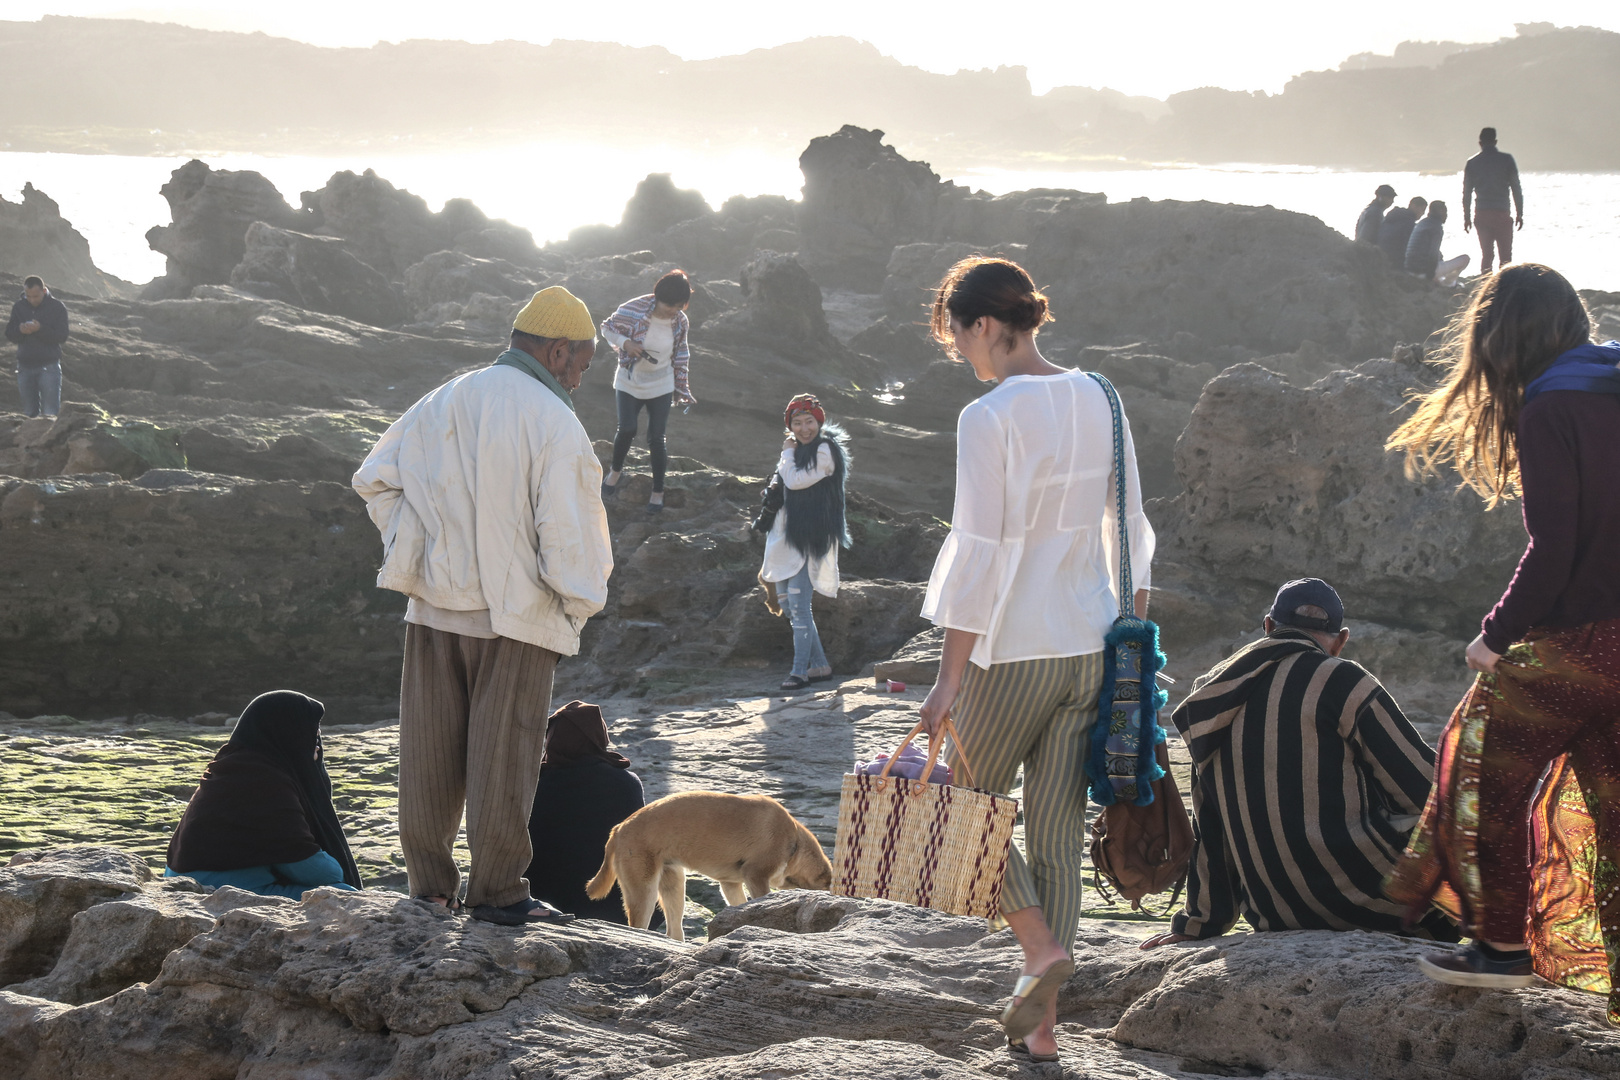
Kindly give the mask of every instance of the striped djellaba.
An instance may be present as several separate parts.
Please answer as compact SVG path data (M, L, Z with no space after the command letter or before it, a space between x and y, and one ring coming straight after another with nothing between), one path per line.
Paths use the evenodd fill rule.
M1402 931L1403 907L1383 898L1382 882L1397 862L1432 784L1434 754L1376 678L1356 663L1329 655L1308 633L1284 627L1237 652L1198 680L1173 717L1195 763L1192 800L1197 841L1189 871L1185 909L1172 920L1174 931L1202 939L1227 933L1241 916L1256 930L1312 929ZM1416 932L1445 940L1457 941L1457 929L1437 911L1430 911Z

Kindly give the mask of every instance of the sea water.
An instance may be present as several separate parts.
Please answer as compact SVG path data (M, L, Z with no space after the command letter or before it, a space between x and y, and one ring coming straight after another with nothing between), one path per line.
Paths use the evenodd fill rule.
M295 208L302 191L320 188L335 171L373 169L396 186L422 196L435 211L449 198L468 197L488 214L529 228L538 242L562 238L581 225L618 222L637 182L652 172L669 172L678 186L698 189L716 207L731 195L777 194L797 200L802 182L795 154L772 149L640 146L631 151L581 143L549 143L427 155L388 154L362 150L340 157L221 154L204 159L216 169L254 169L269 178ZM1346 235L1380 182L1396 187L1401 205L1414 194L1446 201L1452 209L1443 250L1446 256L1468 251L1478 263L1478 243L1461 229L1461 172L1451 175L1349 171L1290 166L1232 164L1127 170L1043 171L983 168L948 177L994 195L1038 186L1103 192L1115 203L1138 197L1266 205L1313 215ZM186 158L0 152L0 196L15 199L26 181L50 196L87 239L97 266L122 278L141 283L163 272L163 260L143 239L147 229L171 220L159 188ZM1620 290L1620 174L1530 173L1523 175L1528 223L1515 240L1515 258L1546 262L1564 272L1578 287Z

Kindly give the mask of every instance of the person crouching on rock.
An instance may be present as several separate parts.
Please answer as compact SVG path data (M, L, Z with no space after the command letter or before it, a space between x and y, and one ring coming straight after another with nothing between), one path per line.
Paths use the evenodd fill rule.
M645 803L643 786L625 757L610 748L607 726L599 706L575 700L554 712L547 720L547 739L529 825L533 858L526 874L533 896L575 916L627 924L624 905L617 885L604 900L594 901L586 897L585 884L601 867L609 833Z
M1450 374L1391 436L1387 447L1406 451L1408 474L1421 478L1449 465L1491 504L1520 494L1529 541L1511 581L1464 655L1478 676L1441 733L1433 788L1418 826L1384 890L1415 918L1435 904L1456 918L1475 942L1460 952L1427 956L1418 962L1429 978L1454 985L1503 988L1532 985L1538 975L1557 984L1609 993L1609 1022L1620 1022L1620 560L1620 343L1594 344L1583 301L1563 276L1543 265L1524 262L1484 279L1452 334Z
M639 412L645 407L648 417L648 442L652 471L652 492L647 510L655 513L663 510L667 461L666 428L673 405L696 403L689 386L688 307L692 291L687 273L678 269L666 273L656 284L653 293L627 301L600 324L601 336L618 351L618 365L613 382L618 418L610 473L605 477L600 491L604 499L615 497L628 453L636 435Z
M1383 887L1432 787L1434 754L1372 672L1341 654L1350 637L1341 596L1326 581L1309 577L1284 583L1263 620L1264 635L1200 676L1172 716L1193 757L1192 807L1196 838L1188 869L1185 907L1173 917L1170 930L1147 939L1140 948L1221 936L1243 918L1255 931L1360 929L1402 933L1405 908L1383 897ZM1412 931L1448 943L1459 939L1453 922L1432 910Z
M325 764L320 732L324 704L300 693L284 690L259 695L242 713L229 739L207 766L169 843L164 877L189 877L210 888L229 886L264 895L301 898L307 890L324 886L353 890L363 884L332 802L332 785Z
M827 424L824 409L814 395L802 394L790 400L783 418L788 429L776 471L782 482L784 502L767 535L760 581L772 585L792 624L794 649L793 669L780 688L791 692L831 678L832 670L824 651L812 614L813 593L835 598L839 584L837 551L851 544L845 520L845 489L849 457L846 434L836 425Z

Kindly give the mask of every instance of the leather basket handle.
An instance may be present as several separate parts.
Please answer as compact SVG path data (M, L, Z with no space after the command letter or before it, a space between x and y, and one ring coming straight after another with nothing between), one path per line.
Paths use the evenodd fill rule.
M972 767L963 749L962 740L948 716L944 722L939 736L930 739L930 751L923 773L923 781L914 782L913 793L920 794L924 789L947 737L953 741L970 785L976 787ZM904 738L891 754L878 777L885 781L899 756L924 730L924 725L920 720Z

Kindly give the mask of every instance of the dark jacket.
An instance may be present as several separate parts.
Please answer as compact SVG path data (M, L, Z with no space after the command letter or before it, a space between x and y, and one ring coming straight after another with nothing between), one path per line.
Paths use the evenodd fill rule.
M1620 441L1613 436L1620 427L1620 394L1571 390L1544 392L1523 406L1517 429L1524 523L1529 540L1511 584L1481 626L1486 646L1500 654L1534 628L1565 628L1620 618ZM1620 355L1620 347L1587 346L1582 351L1596 357Z
M1440 261L1444 224L1435 218L1426 216L1414 226L1406 248L1404 262L1406 271L1432 278Z
M566 767L546 769L540 774L529 825L533 856L527 872L532 896L581 917L627 924L623 901L618 885L603 900L593 901L586 896L585 885L600 869L609 832L644 805L644 791L636 773L597 758ZM655 911L653 928L663 925Z
M1417 216L1411 209L1404 207L1394 207L1384 214L1379 229L1378 244L1392 267L1398 270L1404 268L1405 256L1411 233L1417 221Z
M1376 198L1360 214L1356 226L1354 239L1358 242L1374 245L1378 244L1381 224L1385 211Z
M1464 171L1463 207L1465 216L1470 214L1470 198L1477 195L1477 203L1471 208L1475 211L1497 210L1506 211L1510 209L1510 194L1513 206L1522 214L1523 198L1518 171L1514 157L1491 146L1467 160Z
M18 345L18 363L20 367L38 368L61 361L61 346L69 337L69 321L66 306L47 291L45 297L37 308L30 304L25 296L19 298L14 305L4 334L8 340ZM35 319L41 323L40 329L31 334L23 334L19 328L21 324Z
M229 739L208 765L171 837L166 857L167 867L182 874L198 871L226 871L300 863L324 850L337 863L347 884L360 889L361 879L333 804L331 780L325 766L319 733L325 705L295 691L274 691L255 698L242 713Z

